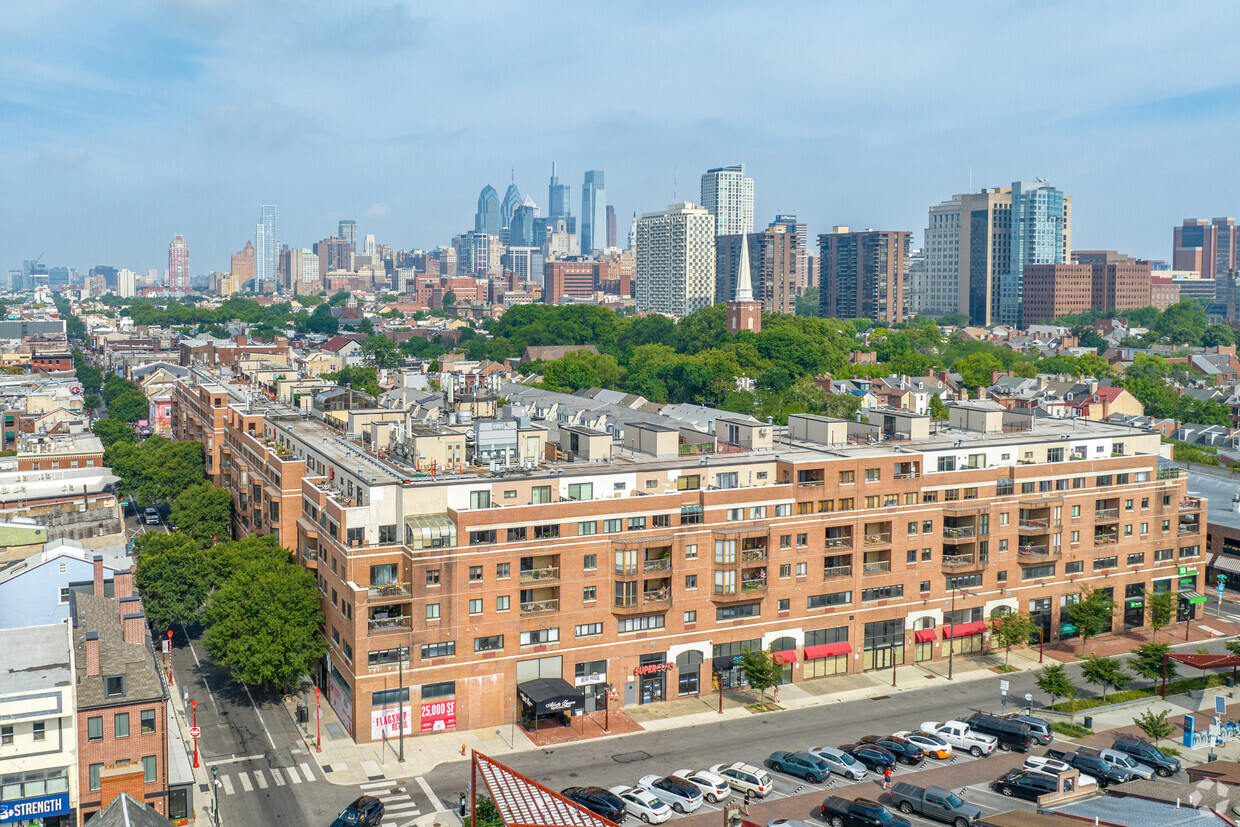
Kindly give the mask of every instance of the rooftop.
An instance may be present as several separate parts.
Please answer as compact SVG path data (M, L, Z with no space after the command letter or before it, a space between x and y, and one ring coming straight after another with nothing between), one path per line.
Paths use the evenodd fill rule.
M69 639L65 624L53 624L0 630L0 650L5 651L5 665L0 668L0 696L69 685L71 681Z
M1234 498L1240 495L1240 479L1224 478L1189 470L1186 475L1188 495L1208 500L1208 519L1209 523L1236 529L1240 529L1240 515L1233 505Z
M83 709L164 699L165 691L161 674L155 663L153 650L145 644L125 643L121 615L121 601L110 598L71 592L78 707ZM88 632L98 633L100 675L86 675L85 637ZM124 676L124 697L111 699L105 694L104 677ZM140 602L135 601L136 608L140 610Z

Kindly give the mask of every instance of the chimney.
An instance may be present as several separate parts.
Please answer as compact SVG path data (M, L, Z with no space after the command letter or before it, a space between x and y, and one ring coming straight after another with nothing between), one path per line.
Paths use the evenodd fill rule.
M85 632L84 640L86 664L86 674L89 676L97 676L100 674L99 655L98 632L94 631Z
M141 645L145 643L146 628L145 615L140 612L132 614L123 614L123 630L125 643Z
M102 597L105 596L104 588L103 565L103 558L100 554L93 557L93 595Z
M119 600L134 596L132 579L133 575L132 569L128 569L124 571L116 572L113 577L113 597Z

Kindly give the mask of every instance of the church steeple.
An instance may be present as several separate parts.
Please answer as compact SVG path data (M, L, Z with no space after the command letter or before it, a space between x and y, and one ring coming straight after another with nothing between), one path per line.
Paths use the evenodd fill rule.
M742 330L747 330L757 334L761 329L761 321L762 303L754 300L751 272L747 239L747 234L741 233L741 248L733 298L727 302L727 323L729 332L736 333Z
M741 248L737 280L733 300L737 302L753 302L753 296L747 240L747 234L741 233Z

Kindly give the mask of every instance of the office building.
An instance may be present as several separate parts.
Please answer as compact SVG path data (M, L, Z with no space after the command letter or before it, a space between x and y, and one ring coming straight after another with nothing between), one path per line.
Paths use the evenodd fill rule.
M323 291L323 284L319 272L318 256L310 249L290 250L290 278L292 289L296 295L315 295Z
M364 238L363 254L371 260L367 263L375 264L377 257L377 246L374 234L366 234Z
M1119 311L1151 306L1151 263L1113 251L1092 251L1079 250L1071 252L1071 260L1075 263L1093 267L1091 307L1102 312Z
M255 276L256 280L255 291L261 292L274 290L278 284L280 248L277 229L277 209L275 205L264 205L261 209L261 217L256 229L255 252Z
M807 240L805 225L797 222L796 217L781 215L764 230L745 236L754 298L767 313L795 313L796 299L808 285L809 256L805 245ZM742 235L729 235L716 237L716 301L728 301L734 297L739 269Z
M123 268L117 272L117 295L123 298L133 298L136 294L136 272Z
M700 189L701 203L715 218L717 236L753 233L754 224L754 180L745 175L745 164L740 164L708 170L702 175Z
M508 246L503 253L503 270L514 274L517 283L533 282L541 285L543 283L544 261L540 248L528 246Z
M1151 275L1150 284L1150 305L1160 310L1164 310L1179 303L1180 299L1180 287L1172 276L1155 272Z
M1237 245L1240 241L1235 220L1231 218L1215 218L1208 222L1204 219L1184 219L1182 226L1173 229L1173 256L1172 265L1175 270L1196 271L1204 278L1215 278L1238 266Z
M1044 323L1065 315L1075 315L1091 310L1106 312L1151 306L1151 263L1110 251L1073 251L1073 264L1035 264L1024 267L1023 322L1025 326Z
M493 186L488 184L482 189L478 198L474 231L499 236L500 230L499 202L497 193Z
M606 224L607 228L606 235L606 244L605 249L610 250L617 248L617 222L615 208L611 205L606 205Z
M500 225L500 236L504 243L509 243L509 234L515 212L519 206L523 203L521 195L514 182L510 184L499 207Z
M851 319L856 318L872 319L889 323L904 321L906 316L907 264L912 234L905 231L881 231L869 230L854 232L845 226L836 226L832 233L819 235L821 269L820 288L820 315L827 318Z
M1022 326L1021 306L1024 293L1022 286L1024 267L1035 264L1058 264L1071 262L1071 198L1043 180L1032 182L1014 181L1011 190L1010 262L1006 276L1000 277L999 294L999 321L1004 324Z
M547 217L553 225L555 221L562 220L568 221L572 218L571 201L571 186L567 184L560 184L556 171L556 165L554 161L548 189L548 213ZM575 232L575 227L570 227L569 232Z
M353 246L354 251L356 251L357 233L357 225L355 220L341 220L338 224L338 230L337 237L341 238Z
M580 249L586 255L603 248L606 238L605 180L603 170L592 170L585 173L582 191L582 210L580 240Z
M706 209L688 202L670 205L665 211L644 214L637 222L636 257L636 303L639 311L652 311L678 318L715 303L716 269L714 219Z
M910 272L911 310L920 314L939 316L961 312L961 266L960 259L962 196L955 196L952 200L930 207L928 222L923 239L923 266L917 274Z
M188 245L179 233L170 244L168 255L168 286L170 290L183 293L188 293L190 276L189 265L189 254Z
M591 259L584 260L559 259L546 261L544 265L543 302L549 305L562 304L573 300L584 301L592 300L599 289L599 262Z
M235 284L235 290L256 289L258 288L250 283L255 279L257 258L256 249L253 243L247 241L243 249L231 256L230 274Z
M327 272L342 271L350 272L354 269L355 244L341 237L329 237L313 245L313 252L317 257L320 280L325 282Z
M508 233L508 244L512 246L525 247L540 247L545 240L545 223L539 222L539 211L537 206L530 196L526 195L522 203L514 209ZM537 234L536 226L543 230L542 235Z

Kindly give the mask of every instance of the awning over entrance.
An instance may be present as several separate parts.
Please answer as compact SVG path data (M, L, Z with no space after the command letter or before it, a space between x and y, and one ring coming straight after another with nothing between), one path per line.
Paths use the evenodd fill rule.
M943 629L943 635L944 639L951 639L978 634L982 634L986 628L986 621L977 621L968 623L944 626Z
M847 641L828 644L804 647L804 655L807 660L838 656L851 653L851 646Z
M1222 571L1234 574L1240 574L1240 557L1227 554L1221 554L1216 556L1209 562L1209 566L1217 571Z
M567 712L578 709L584 709L584 694L562 678L540 678L517 685L518 695L521 702L535 717L554 713Z
M1179 598L1190 604L1199 604L1204 603L1208 600L1205 596L1194 590L1180 590L1178 593Z
M796 651L790 650L773 653L773 658L777 663L784 664L793 663L797 661Z
M920 643L931 641L937 639L937 629L924 629L915 631L915 642Z

